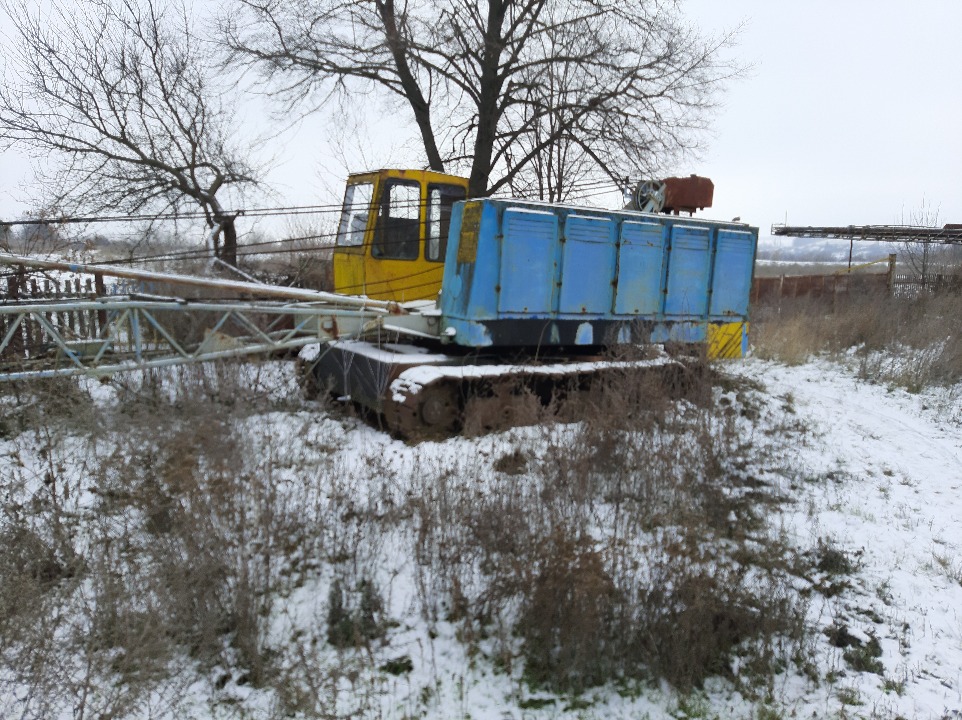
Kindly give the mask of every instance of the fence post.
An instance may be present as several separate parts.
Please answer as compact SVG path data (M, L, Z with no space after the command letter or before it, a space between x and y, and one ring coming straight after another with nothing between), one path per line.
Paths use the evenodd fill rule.
M21 295L27 288L25 269L22 266L16 269L16 274L9 278L8 285L10 299L15 303L20 299ZM27 332L26 327L26 323L21 323L11 340L9 347L13 355L19 358L26 357L26 348L25 337Z
M97 296L102 297L106 295L106 290L104 280L104 276L100 273L94 273L94 285ZM98 333L104 333L107 325L107 314L105 310L101 310L97 312Z

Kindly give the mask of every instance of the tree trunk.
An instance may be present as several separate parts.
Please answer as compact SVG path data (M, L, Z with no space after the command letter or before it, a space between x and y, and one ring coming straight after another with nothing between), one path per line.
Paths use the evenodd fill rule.
M502 91L503 79L499 73L503 40L501 34L507 3L492 0L489 4L485 35L485 48L482 56L477 120L478 124L468 190L468 197L483 197L489 195L489 183L494 146L497 136L497 129L501 114L499 103Z
M222 231L224 240L220 256L222 260L232 266L237 267L237 235L233 217L228 217L221 220Z
M469 178L468 197L486 197L489 193L489 184L493 152L498 118L495 109L489 105L484 107L479 108L478 126L471 172ZM482 99L496 98L495 93L482 91Z

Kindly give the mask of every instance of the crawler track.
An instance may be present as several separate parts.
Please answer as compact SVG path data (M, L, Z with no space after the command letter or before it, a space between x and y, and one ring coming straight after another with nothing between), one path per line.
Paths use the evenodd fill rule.
M594 402L600 385L627 374L658 373L667 385L682 389L693 370L664 352L648 359L616 360L599 356L582 356L573 360L498 359L474 355L454 356L425 351L416 346L354 342L338 342L322 347L317 357L306 359L304 366L314 386L349 399L378 415L391 433L413 441L448 437L460 433L473 435L541 422L548 417L564 420L577 420L588 403Z

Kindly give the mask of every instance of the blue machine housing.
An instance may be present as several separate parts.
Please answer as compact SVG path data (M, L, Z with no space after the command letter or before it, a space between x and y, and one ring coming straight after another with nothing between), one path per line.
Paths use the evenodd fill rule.
M758 230L743 224L628 211L612 211L511 200L482 199L456 203L452 214L440 303L446 339L464 347L498 347L599 346L619 342L705 342L712 326L747 322Z

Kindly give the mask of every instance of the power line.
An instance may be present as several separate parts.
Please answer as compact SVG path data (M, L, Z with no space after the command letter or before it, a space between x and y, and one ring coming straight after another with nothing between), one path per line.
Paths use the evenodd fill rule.
M102 264L107 265L125 263L134 263L163 260L186 259L204 257L209 253L203 248L183 251L169 251L152 255L131 257L120 260L100 261L91 264ZM339 232L330 232L245 244L238 247L243 249L295 242L330 239L336 238ZM271 214L281 215L290 210L303 210L307 208L332 208L339 211L341 206L317 206L294 206L287 208L271 208ZM609 181L593 181L572 185L586 191L608 185ZM409 202L393 203L392 207L396 209L419 207L424 207L426 203L419 200ZM100 218L104 222L120 221L133 218L145 218L149 216L119 216L108 218ZM581 199L597 196L611 191L604 190L600 192L582 192ZM53 221L22 221L8 224L39 224ZM72 222L93 221L95 218L74 218L66 220ZM176 220L192 217L200 219L203 215L177 215ZM322 247L305 248L305 250L326 250L333 249L333 245ZM256 216L251 213L266 211L266 208L247 212L246 217ZM324 213L332 210L323 210Z
M199 220L207 220L209 214L201 212L192 213L170 213L88 216L73 217L67 216L38 219L29 219L10 221L0 221L0 227L65 225L70 224L90 224L124 222ZM319 205L260 208L229 210L218 214L222 217L265 217L283 215L318 214L341 211L341 204L336 205Z
M133 214L117 215L65 216L46 218L38 218L8 221L0 220L0 227L65 225L70 224L95 224L121 222L127 222L195 220L206 220L212 213L199 212L177 213ZM320 214L340 212L342 203L289 206L259 207L245 209L234 209L224 211L218 214L223 217L269 217L287 215ZM611 180L604 179L573 183L568 187L581 191L614 185ZM395 202L390 205L395 208L425 206L427 200L419 200ZM531 198L519 197L523 200Z
M238 245L237 257L243 257L301 252L328 252L336 249L333 243L300 248L289 247L267 250L255 249L300 242L335 239L340 232L328 232ZM206 247L186 250L171 251L113 260L96 261L88 264L106 266L122 264L137 264L151 262L202 259L206 259L211 255ZM267 208L257 208L236 213L249 217L316 212L332 212L342 210L340 205L314 205ZM62 218L56 221L49 220L20 221L12 223L0 223L0 225L28 224L48 224L56 222L112 222L157 219L158 216L138 215L77 218ZM611 182L608 178L574 183L570 187L579 189L581 194L568 198L565 202L581 200L612 192ZM419 198L418 200L391 204L392 208L424 208L428 202ZM200 219L206 217L200 213L165 216L169 219ZM392 241L382 239L378 244L382 249L391 245L406 243L407 239ZM0 277L10 276L10 273L2 273Z

